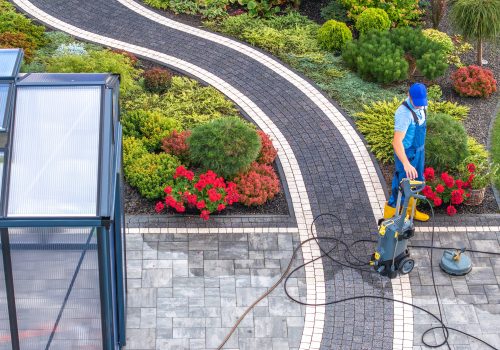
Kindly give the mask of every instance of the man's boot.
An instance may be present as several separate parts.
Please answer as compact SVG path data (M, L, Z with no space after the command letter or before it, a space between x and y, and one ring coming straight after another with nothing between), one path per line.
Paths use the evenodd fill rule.
M429 215L421 212L416 209L415 208L415 213L414 220L420 221L424 222L429 220L430 219ZM417 204L414 198L410 198L407 213L409 215L411 215L412 210L412 206L415 205L416 206Z

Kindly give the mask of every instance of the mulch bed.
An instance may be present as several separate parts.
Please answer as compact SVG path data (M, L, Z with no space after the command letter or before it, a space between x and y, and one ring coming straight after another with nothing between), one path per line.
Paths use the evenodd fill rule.
M215 213L211 215L230 215L234 216L257 215L289 215L287 202L285 194L281 191L274 199L261 206L251 207L247 207L237 203L227 208L218 214ZM124 210L127 215L159 215L163 216L168 215L180 215L173 210L169 209L160 214L157 214L154 209L157 201L153 201L146 199L139 194L137 190L132 187L125 181L124 188L124 194L125 198L124 205ZM198 215L199 211L194 210L190 211L188 210L187 214L193 214Z

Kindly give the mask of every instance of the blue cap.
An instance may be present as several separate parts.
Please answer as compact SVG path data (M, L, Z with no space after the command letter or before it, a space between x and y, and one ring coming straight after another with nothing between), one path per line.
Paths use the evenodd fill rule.
M413 105L417 107L427 106L428 105L427 96L427 90L424 84L420 83L416 83L410 86L409 92Z

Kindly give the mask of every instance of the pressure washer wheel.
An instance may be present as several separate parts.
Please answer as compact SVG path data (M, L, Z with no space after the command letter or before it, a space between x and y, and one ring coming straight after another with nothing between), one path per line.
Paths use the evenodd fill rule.
M415 263L413 259L409 258L405 258L401 260L398 267L400 274L404 275L409 273L413 270L414 266Z

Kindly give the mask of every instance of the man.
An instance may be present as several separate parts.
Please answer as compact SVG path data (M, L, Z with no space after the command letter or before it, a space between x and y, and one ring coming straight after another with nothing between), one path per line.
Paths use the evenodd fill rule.
M424 180L425 143L426 133L426 121L427 91L425 85L419 83L415 83L410 87L408 97L398 109L395 114L395 124L394 131L393 146L395 153L395 171L392 183L392 193L390 198L384 209L384 218L387 219L391 217L395 214L395 208L397 200L399 183L403 178L416 179L422 181ZM420 221L425 221L429 220L429 215L416 210L414 219ZM413 203L413 197L410 202L409 209Z

